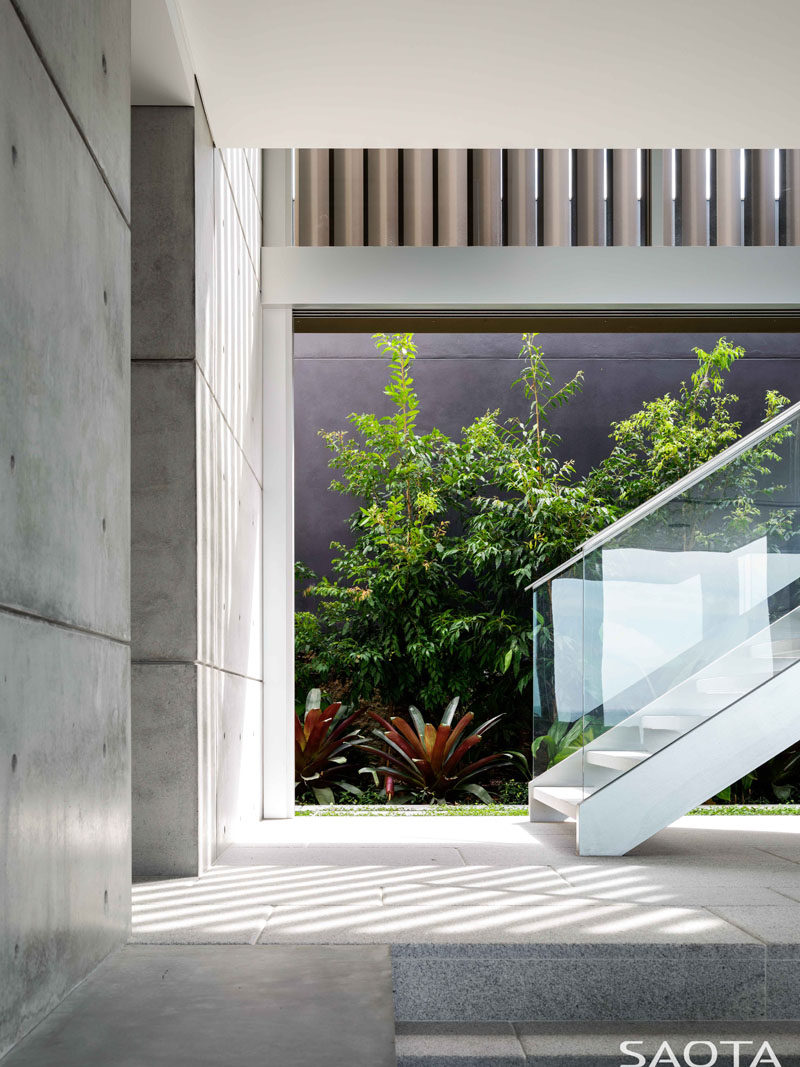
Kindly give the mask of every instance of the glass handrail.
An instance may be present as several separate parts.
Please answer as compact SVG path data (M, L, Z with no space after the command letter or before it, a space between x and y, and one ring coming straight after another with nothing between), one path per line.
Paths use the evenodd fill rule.
M800 401L789 407L689 473L669 487L630 511L585 541L574 555L527 586L525 591L534 591L574 565L584 557L586 553L603 544L658 509L663 505L703 481L709 476L767 438L800 415Z
M532 587L534 644L534 787L577 803L764 686L788 667L800 664L800 404L796 404L584 544L577 555ZM758 702L752 704L754 730L770 728Z

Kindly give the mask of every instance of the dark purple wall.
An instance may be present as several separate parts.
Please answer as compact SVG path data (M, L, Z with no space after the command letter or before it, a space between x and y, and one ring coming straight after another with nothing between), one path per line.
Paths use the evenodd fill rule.
M345 519L353 509L352 501L327 489L333 473L327 467L329 454L316 431L348 428L347 415L352 412L388 413L391 408L384 394L387 361L378 356L368 334L298 334L295 338L294 386L295 396L295 510L297 558L325 574L330 560L329 541L347 538ZM718 335L650 334L572 334L539 334L539 340L556 383L561 384L583 368L584 392L554 416L551 426L563 436L563 458L573 458L582 472L607 455L609 424L637 409L643 401L672 390L695 369L694 345L710 351ZM498 408L507 415L522 414L526 408L522 391L510 387L521 371L519 334L416 334L418 353L414 375L421 402L419 425L423 431L435 426L451 436L485 410ZM745 347L748 356L734 367L730 377L731 389L740 396L739 412L747 432L760 422L765 390L776 387L793 401L800 399L800 334L731 334L729 340Z

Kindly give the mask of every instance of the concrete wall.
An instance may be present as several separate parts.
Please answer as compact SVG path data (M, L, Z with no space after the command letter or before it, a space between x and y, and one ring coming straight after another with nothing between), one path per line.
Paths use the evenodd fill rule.
M108 954L128 938L130 901L129 642L129 302L130 280L129 171L129 5L126 0L78 0L62 5L39 0L0 0L0 207L2 241L0 263L0 783L0 1055L33 1026Z
M215 149L199 97L195 108L141 107L133 108L132 213L133 253L133 528L132 533L133 857L136 876L192 874L207 866L238 826L259 817L261 800L261 625L260 585L261 431L260 352L258 342L258 235L260 231L260 153Z
M332 474L327 465L330 454L319 437L318 429L345 429L350 411L389 413L389 403L383 392L386 382L386 363L378 357L368 334L302 334L295 337L295 521L297 558L326 574L330 563L330 540L347 540L346 518L354 507L349 499L328 490ZM582 395L553 415L551 426L563 436L562 457L574 459L579 471L586 471L609 452L609 424L637 409L642 402L674 389L697 366L692 347L712 348L716 335L642 334L543 334L538 338L557 384L562 384L582 368L586 377ZM496 407L508 415L524 415L525 403L521 388L510 389L520 371L518 334L418 334L418 354L414 375L421 399L420 428L438 427L452 436L479 414ZM800 336L789 334L756 334L731 337L747 349L747 358L735 365L730 378L731 388L742 397L738 410L747 431L760 421L766 388L777 388L794 401L800 399Z

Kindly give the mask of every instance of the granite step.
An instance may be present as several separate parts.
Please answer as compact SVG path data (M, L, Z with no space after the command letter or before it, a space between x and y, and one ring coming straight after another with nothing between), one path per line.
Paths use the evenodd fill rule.
M395 1019L399 1022L461 1024L511 1023L563 1023L592 1025L630 1019L659 1023L664 1020L795 1021L800 1025L800 945L766 944L731 926L726 940L702 941L690 933L694 912L682 920L664 912L667 925L684 922L680 929L695 941L683 943L633 939L638 915L610 907L596 926L605 929L605 939L516 943L410 943L391 945ZM773 921L780 922L784 908L764 908L759 911L782 913Z
M744 1067L779 1063L781 1067L800 1067L800 1023L729 1023L716 1021L702 1024L671 1022L661 1024L621 1023L613 1025L593 1024L524 1024L498 1023L470 1024L398 1023L396 1029L397 1067L606 1067L636 1067L644 1056L646 1067L653 1063L724 1067Z

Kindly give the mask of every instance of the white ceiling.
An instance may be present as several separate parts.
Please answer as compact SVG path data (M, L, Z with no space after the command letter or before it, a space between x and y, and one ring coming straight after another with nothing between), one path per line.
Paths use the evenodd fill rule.
M800 62L796 61L800 31L800 0L527 0L133 0L179 10L185 48L199 83L215 140L223 146L284 147L763 147L800 145ZM134 39L134 93L149 52L157 46Z
M194 105L194 76L179 13L174 0L132 0L131 13L131 42L132 64L131 99L132 105Z

